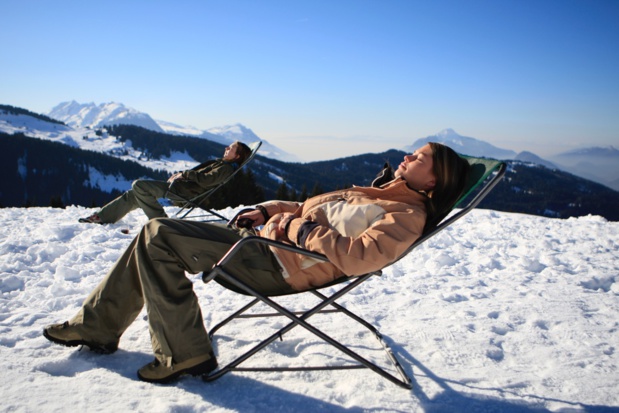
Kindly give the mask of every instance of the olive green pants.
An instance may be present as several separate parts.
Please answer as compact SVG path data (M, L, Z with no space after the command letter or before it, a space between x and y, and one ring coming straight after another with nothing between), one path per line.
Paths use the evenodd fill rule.
M174 183L174 191L183 197L174 196L172 192L168 192L171 184L165 181L145 180L137 180L132 183L132 188L104 206L97 213L102 223L115 223L121 219L130 212L140 207L149 219L163 217L167 217L163 207L158 201L159 198L167 198L173 201L183 201L183 198L188 199L196 196L204 191L197 183L179 180Z
M196 273L207 271L227 252L231 245L241 239L241 235L223 225L171 219L159 218L148 222L102 281L89 296L76 316L69 323L78 327L84 339L100 343L118 342L123 333L139 314L142 308L146 307L153 351L160 362L170 365L209 353L212 349L203 321L198 299L193 290L192 282L186 277L185 272ZM294 292L284 280L279 267L269 249L253 245L243 249L230 264L229 269L241 280L264 294L274 295Z

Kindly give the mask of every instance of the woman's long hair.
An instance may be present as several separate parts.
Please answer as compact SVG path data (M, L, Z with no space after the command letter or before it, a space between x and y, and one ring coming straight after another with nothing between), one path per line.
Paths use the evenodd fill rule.
M431 229L439 223L452 209L464 191L467 181L469 169L469 165L467 161L461 157L452 149L440 143L429 142L433 155L433 171L436 178L436 184L432 191L429 192L426 204L427 210L427 218L425 230Z

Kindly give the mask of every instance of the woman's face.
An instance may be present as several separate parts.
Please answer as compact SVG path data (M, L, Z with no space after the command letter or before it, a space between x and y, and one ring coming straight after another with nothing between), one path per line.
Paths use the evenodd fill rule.
M239 143L235 142L227 147L226 147L223 158L223 160L228 161L234 161L237 157L237 152L238 144Z
M414 152L413 154L404 156L404 159L395 172L395 176L403 179L407 182L408 186L414 189L419 190L429 191L433 189L436 183L436 178L433 172L433 156L431 146L427 144Z

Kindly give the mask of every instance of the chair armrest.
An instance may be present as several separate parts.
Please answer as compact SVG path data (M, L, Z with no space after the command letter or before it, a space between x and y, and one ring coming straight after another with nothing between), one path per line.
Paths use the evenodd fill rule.
M249 236L243 238L235 243L221 259L214 265L212 270L208 273L204 272L202 278L205 283L208 282L217 275L216 268L225 268L226 264L244 247L248 244L260 244L285 250L301 254L316 259L324 261L328 261L327 257L322 254L314 252L281 242L258 236Z

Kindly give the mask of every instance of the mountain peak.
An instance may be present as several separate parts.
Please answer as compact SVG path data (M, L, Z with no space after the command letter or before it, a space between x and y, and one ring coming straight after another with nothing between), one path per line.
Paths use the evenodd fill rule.
M446 128L437 133L437 134L418 139L411 145L403 149L406 151L411 152L430 142L436 142L444 144L453 149L460 154L479 157L486 157L500 159L514 159L516 152L499 148L488 143L477 139L460 135L451 128Z
M456 136L460 137L460 136L454 129L450 128L446 128L437 133L437 136L441 136L446 137Z
M106 125L123 124L130 124L135 125L158 132L163 132L163 130L148 114L140 112L121 103L115 102L102 103L98 105L92 102L91 103L81 104L74 100L67 102L63 102L53 108L47 115L53 118L64 122L68 125L74 127L85 127L98 128Z
M211 139L213 135L220 137L219 141L224 144L228 144L235 141L239 141L248 144L259 140L263 142L260 150L260 154L269 158L281 160L287 162L300 162L297 156L286 152L279 148L271 144L266 140L260 138L249 128L240 123L236 123L234 124L211 128L205 131L205 134L209 134L212 135L207 138Z
M214 134L230 137L237 135L242 135L247 137L247 135L253 138L259 139L252 130L240 123L233 123L235 124L226 125L218 127L214 127L207 130L207 132Z

